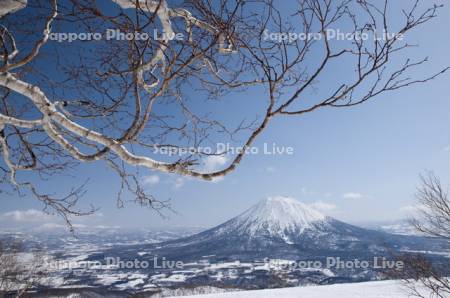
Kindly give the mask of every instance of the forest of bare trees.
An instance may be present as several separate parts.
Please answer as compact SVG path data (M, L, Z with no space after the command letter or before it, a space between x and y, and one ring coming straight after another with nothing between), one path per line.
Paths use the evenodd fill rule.
M43 253L35 250L25 250L23 243L15 241L8 242L4 241L0 241L0 297L23 297L30 290L41 285L41 283L47 276L46 269L42 267L43 263Z

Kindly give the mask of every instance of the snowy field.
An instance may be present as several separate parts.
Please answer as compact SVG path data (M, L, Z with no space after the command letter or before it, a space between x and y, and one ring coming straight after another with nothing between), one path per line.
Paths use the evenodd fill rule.
M374 282L369 282L345 284L339 284L323 286L318 286L298 287L278 289L259 290L234 292L201 295L189 296L185 296L192 298L278 298L353 298L357 297L370 298L407 298L412 296L408 295L408 291L400 282L394 281L378 281Z

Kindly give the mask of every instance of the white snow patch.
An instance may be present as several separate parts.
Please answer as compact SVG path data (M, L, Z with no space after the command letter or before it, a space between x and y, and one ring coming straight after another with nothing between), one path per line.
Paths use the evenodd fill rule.
M186 276L182 274L174 274L166 278L162 278L157 281L159 282L182 282L186 281Z
M231 292L215 294L200 295L188 296L191 298L277 298L281 297L286 298L298 298L302 297L315 298L338 298L336 297L355 298L361 297L368 298L406 298L411 297L407 289L398 281L376 281L374 282L368 282L344 284L338 284L323 286L294 287L290 288L261 290L245 291ZM428 297L426 291L422 288L422 292Z
M123 290L124 289L132 289L136 287L136 286L144 283L144 280L142 279L135 279L131 280L126 283L121 284L117 285L117 287Z
M127 274L98 274L97 277L96 283L107 286L123 280L127 277Z
M258 232L265 231L274 236L280 236L288 243L293 243L285 233L288 232L296 232L301 233L306 229L311 228L316 224L322 222L326 222L326 216L318 211L305 204L300 202L295 199L286 197L271 197L255 205L234 219L233 225L239 229L243 230L251 235L257 235Z

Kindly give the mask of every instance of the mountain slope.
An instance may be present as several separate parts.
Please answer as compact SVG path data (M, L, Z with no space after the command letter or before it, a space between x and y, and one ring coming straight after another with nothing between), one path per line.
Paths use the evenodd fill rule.
M440 239L398 235L357 227L324 215L304 204L290 198L271 198L257 204L241 214L218 226L194 235L161 243L117 247L90 257L90 260L97 260L109 256L115 256L124 261L146 260L150 265L149 270L157 275L169 274L170 268L161 269L161 260L176 262L180 261L186 265L176 269L172 275L161 282L184 282L190 285L212 285L220 287L235 287L249 289L304 284L324 284L361 281L381 278L383 269L375 268L375 257L392 259L394 254L404 251L422 251L436 264L449 264L445 253L450 251L450 242ZM369 262L366 268L328 265L329 258L353 264L355 260ZM278 268L276 263L284 264L317 262L322 265L316 267L309 265L299 267Z
M317 226L322 224L327 225L327 218L319 212L302 203L290 198L277 197L273 198L269 198L257 204L238 216L234 218L222 226L222 230L217 231L225 233L233 231L245 235L252 237L256 237L264 234L268 236L279 237L285 239L290 234L302 234L305 230L313 229Z
M220 225L213 228L192 236L152 246L145 248L155 255L160 255L183 260L199 258L206 255L213 255L218 259L237 259L241 260L262 258L266 257L299 259L308 258L324 258L328 256L352 256L367 257L378 255L388 247L395 250L405 247L409 247L413 240L406 237L390 235L384 232L365 229L354 226L324 215L305 204L290 198L277 197L267 199L257 204L241 214Z
M324 260L328 257L338 257L344 260L352 260L356 259L371 260L376 256L383 256L392 257L392 252L407 251L440 251L445 247L450 248L450 243L437 239L431 239L422 237L394 235L381 231L377 231L354 226L324 215L305 204L289 198L278 197L264 200L237 216L218 226L191 236L156 244L139 245L121 250L114 249L110 254L118 254L124 258L134 256L137 251L145 251L148 256L158 256L173 260L177 260L189 262L204 259L206 255L210 261L252 261L266 258L275 259L304 260Z

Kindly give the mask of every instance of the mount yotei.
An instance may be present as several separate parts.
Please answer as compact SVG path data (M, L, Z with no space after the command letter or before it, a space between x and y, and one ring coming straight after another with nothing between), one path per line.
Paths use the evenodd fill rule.
M348 224L323 214L307 205L291 198L277 197L264 200L253 206L241 214L220 225L196 234L155 243L143 242L139 244L113 244L84 253L83 257L54 254L53 258L58 261L71 260L90 262L97 265L77 271L74 267L61 269L54 274L64 276L66 285L75 286L86 285L105 288L109 290L122 289L133 289L133 291L161 291L177 289L196 289L206 287L226 289L251 289L292 286L311 284L326 284L381 279L391 263L394 256L405 252L425 254L429 259L438 264L448 264L450 256L450 242L443 239L391 234L381 231L367 229ZM357 267L363 261L370 265L363 267ZM329 259L335 260L333 266L329 266ZM108 264L107 260L114 260Z
M366 229L351 225L325 215L305 204L291 198L276 197L266 199L255 205L243 213L216 227L194 235L160 244L143 247L151 255L157 255L184 260L189 260L213 255L215 260L235 260L246 261L261 258L306 259L333 256L349 257L353 258L385 255L387 250L398 251L411 249L417 251L432 251L444 247L450 248L449 243L435 239L435 241L424 241L425 238L419 237L394 235L379 231Z

